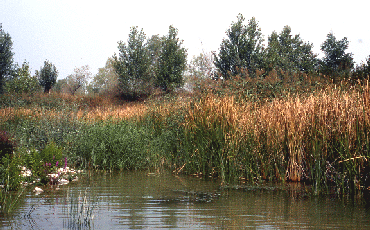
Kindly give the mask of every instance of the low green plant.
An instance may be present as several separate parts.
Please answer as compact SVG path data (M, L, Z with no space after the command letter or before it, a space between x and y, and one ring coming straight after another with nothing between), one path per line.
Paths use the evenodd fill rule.
M17 155L6 155L1 159L0 170L0 179L3 186L4 191L12 191L17 190L20 188L21 184L20 168L21 162L21 158Z
M64 163L63 158L63 154L62 149L55 144L55 143L51 142L41 151L34 149L30 150L29 152L24 154L24 158L25 164L27 168L31 169L34 178L40 178L40 182L44 184L48 183L50 179L46 176L56 170L57 166L61 167Z

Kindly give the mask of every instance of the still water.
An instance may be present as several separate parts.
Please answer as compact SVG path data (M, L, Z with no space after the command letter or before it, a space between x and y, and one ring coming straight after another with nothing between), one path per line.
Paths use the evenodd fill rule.
M298 184L272 184L237 186L230 188L221 187L219 181L206 180L188 176L176 176L169 173L127 172L96 173L80 177L79 181L62 186L58 189L50 189L36 196L30 187L26 192L18 208L12 215L0 216L0 229L156 229L236 229L247 228L270 229L298 229L302 228L315 229L331 228L348 229L370 229L370 211L361 202L348 199L337 199L329 196L323 197L312 197L305 194L306 188Z

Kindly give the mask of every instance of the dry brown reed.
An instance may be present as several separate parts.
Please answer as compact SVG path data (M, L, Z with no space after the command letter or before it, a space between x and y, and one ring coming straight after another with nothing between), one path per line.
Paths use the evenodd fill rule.
M370 111L369 85L362 88L345 91L333 87L314 93L307 97L299 96L292 96L282 99L277 99L256 105L252 102L237 103L232 96L219 97L212 95L208 95L203 99L193 105L185 119L185 127L191 131L201 124L207 129L216 129L215 125L220 125L222 129L229 130L224 134L229 146L240 143L253 134L255 146L252 154L273 156L280 158L281 162L285 162L285 180L300 181L310 178L308 162L312 157L312 146L310 138L322 138L323 144L318 151L323 159L328 159L328 142L340 136L345 136L349 144L350 156L345 156L349 159L366 158L355 146L359 127L370 127L369 117ZM333 156L336 162L345 160L340 152ZM261 175L265 174L263 165L261 161ZM276 166L275 175L281 175ZM268 152L261 152L262 149ZM224 129L227 125L229 129Z
M254 122L256 126L254 130L258 141L259 134L265 132L267 137L267 143L273 145L277 143L283 143L285 138L287 138L289 155L288 153L288 167L286 171L287 180L298 181L303 180L305 168L303 163L310 153L305 152L308 133L311 129L315 129L320 133L322 137L328 140L335 138L334 135L346 134L349 143L354 143L357 137L357 130L358 126L369 126L369 119L366 118L370 108L364 99L368 97L368 88L363 95L356 91L346 92L333 88L318 93L307 98L303 98L297 97L284 100L275 100L260 107L254 114ZM327 146L323 146L321 153L325 159L327 155ZM358 157L361 153L353 152L353 157Z
M135 117L139 117L143 116L146 112L147 110L147 106L143 104L126 104L128 105L114 106L107 107L105 106L101 106L94 108L90 110L79 110L77 113L78 120L79 119L92 122L96 121L113 120L124 120L129 119Z

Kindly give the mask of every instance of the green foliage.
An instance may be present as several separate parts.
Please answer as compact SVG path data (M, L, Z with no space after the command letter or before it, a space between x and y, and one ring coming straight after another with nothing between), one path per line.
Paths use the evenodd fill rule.
M146 95L151 92L152 84L153 80L150 74L150 66L151 62L148 49L145 43L146 36L142 29L140 32L137 27L131 27L131 29L127 43L127 44L120 41L118 46L119 52L119 56L115 55L113 58L113 65L115 70L119 77L121 89L124 98L131 99L135 100L141 97Z
M352 53L345 53L348 48L349 42L345 36L342 40L337 40L332 32L327 35L327 38L321 46L321 50L324 52L324 56L320 63L320 72L321 72L327 75L331 75L333 78L337 75L348 75L351 69L353 68L354 64L353 60Z
M255 18L253 16L246 27L243 23L245 19L242 14L238 14L238 21L232 23L230 28L226 32L228 38L223 40L221 44L218 56L215 55L215 66L217 67L224 79L228 79L230 75L234 76L241 73L239 72L243 69L247 69L252 76L256 70L260 68L262 63L263 39L261 31Z
M37 92L40 91L40 86L36 76L31 76L31 74L29 69L29 65L30 64L25 61L22 65L22 67L16 67L15 73L14 76L8 79L5 84L5 91L11 94L17 93L21 93L32 94Z
M19 165L21 165L21 158L17 155L5 155L0 161L1 161L0 166L0 183L2 183L4 187L4 191L14 191L19 189L21 185L21 182L20 169Z
M365 79L369 79L370 75L370 54L367 58L365 64L364 62L359 65L356 66L355 70L352 75L351 78L353 80L360 80L360 81Z
M36 76L38 77L39 83L43 88L44 86L44 93L49 93L50 89L55 85L57 77L58 77L58 72L54 64L46 60L45 62L44 60L44 65L40 70L39 72L36 72Z
M309 43L303 42L299 35L291 35L291 29L289 26L285 26L282 31L278 35L275 31L268 37L268 46L266 50L264 68L268 72L273 69L280 70L287 72L301 71L306 73L310 73L314 72L316 64L316 55L312 51L313 45Z
M168 34L163 40L162 44L162 48L158 60L158 65L156 71L156 86L167 92L172 91L176 88L181 87L184 83L183 77L183 73L186 67L186 60L187 56L186 49L181 47L183 42L177 38L178 30L170 25Z
M12 75L13 67L13 56L12 47L13 43L9 33L5 33L2 29L1 25L0 28L0 94L3 94L5 79L8 77Z
M74 144L72 152L79 153L74 160L80 162L86 166L91 165L93 168L114 170L115 169L141 169L150 167L153 160L148 149L151 136L145 129L129 122L123 121L118 123L106 123L96 124L92 126L86 126L75 138Z
M156 77L156 69L158 65L159 58L162 50L162 45L165 39L165 37L164 36L160 37L159 35L153 35L147 42L147 48L148 48L151 61L150 69L150 73L153 79L157 78Z
M94 93L102 95L109 95L116 96L118 95L120 90L119 87L119 78L114 68L114 62L113 58L109 58L106 62L105 67L101 68L98 69L98 73L94 76L92 81L88 86L87 88L89 93Z
M24 160L27 168L33 172L33 177L40 178L43 183L48 182L47 175L53 171L58 167L64 167L65 161L63 158L63 153L62 148L58 147L55 143L51 142L41 151L33 149L28 152L24 154Z

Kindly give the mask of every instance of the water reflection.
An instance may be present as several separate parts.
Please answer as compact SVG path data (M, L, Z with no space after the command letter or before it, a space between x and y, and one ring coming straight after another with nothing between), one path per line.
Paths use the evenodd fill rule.
M93 229L138 228L166 228L175 229L184 228L188 229L239 228L251 227L256 228L334 228L359 229L370 228L370 213L362 204L326 197L314 197L306 196L304 187L300 184L260 185L236 186L228 188L220 188L218 181L206 181L198 178L175 176L167 173L125 172L112 174L104 173L87 176L77 183L72 183L57 190L52 189L41 195L35 196L30 190L26 195L24 203L14 215L0 218L0 228L17 229L56 229L89 228Z

